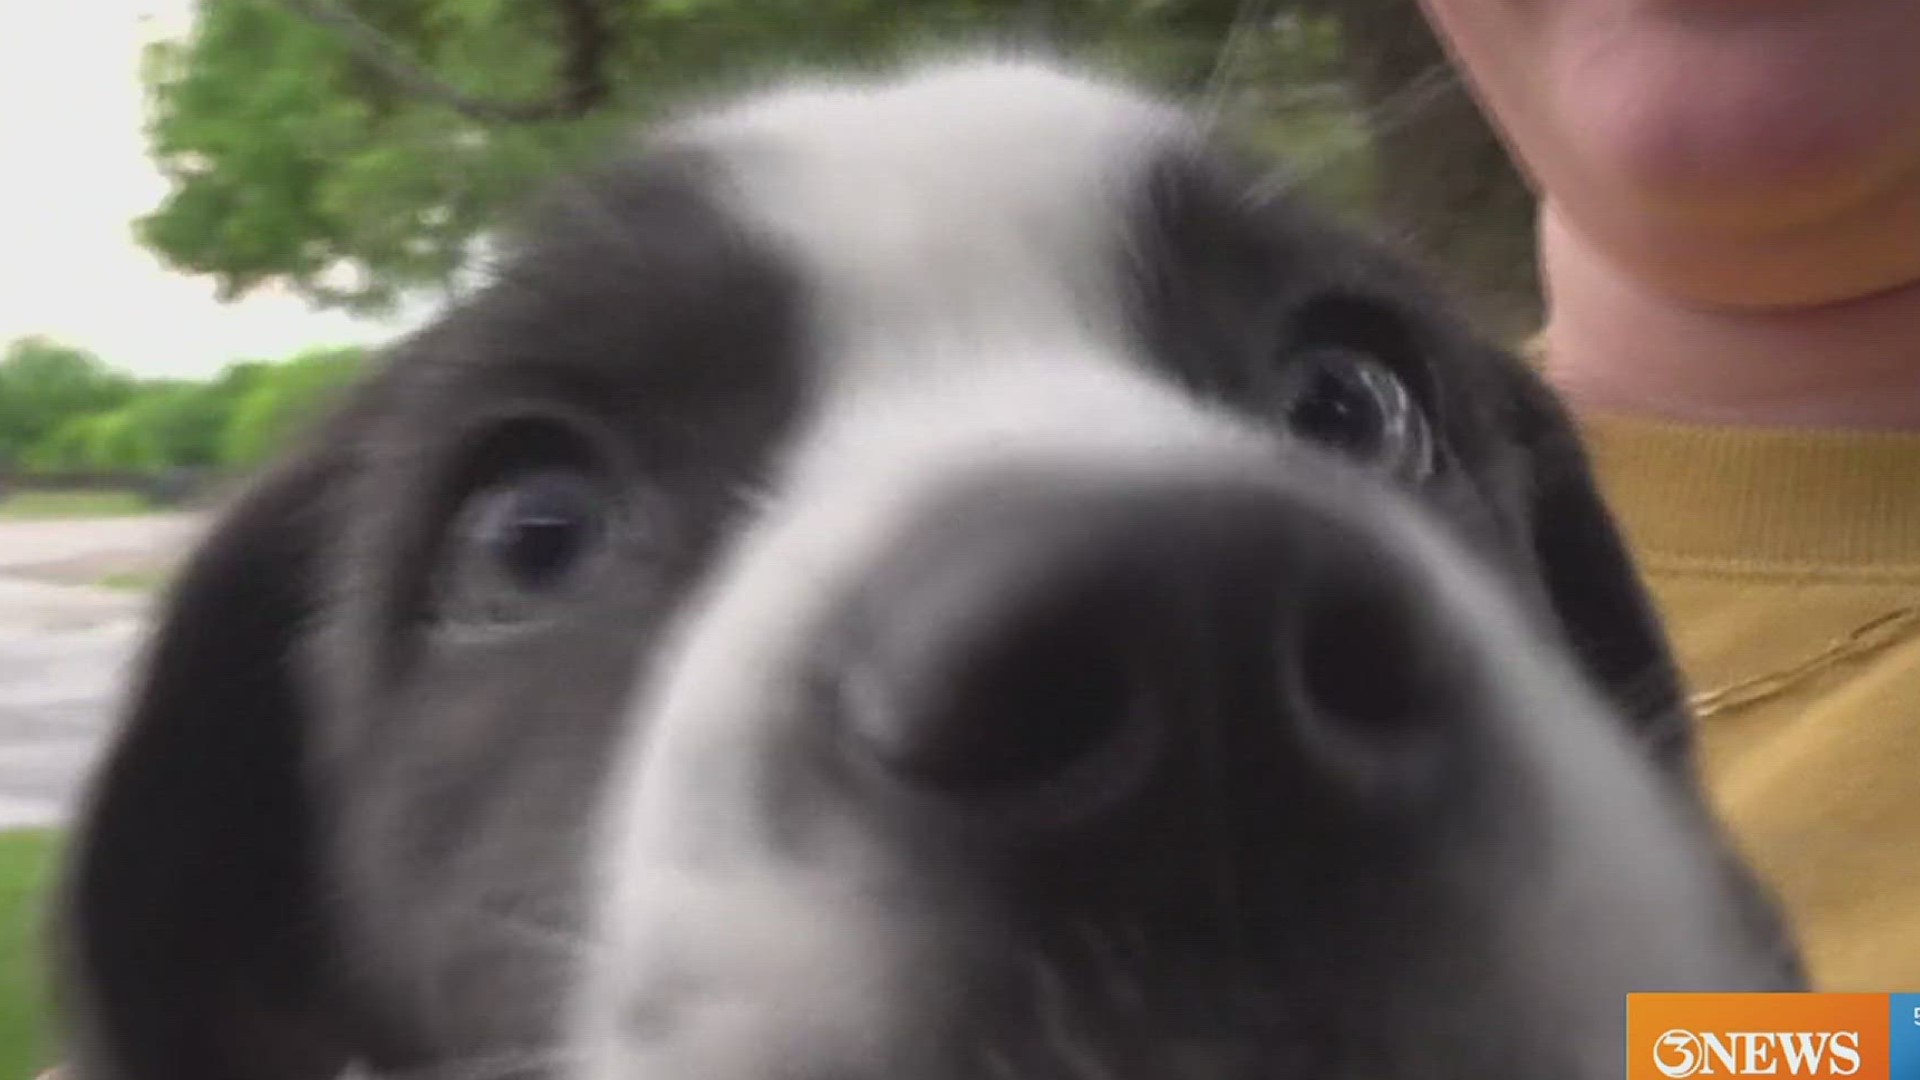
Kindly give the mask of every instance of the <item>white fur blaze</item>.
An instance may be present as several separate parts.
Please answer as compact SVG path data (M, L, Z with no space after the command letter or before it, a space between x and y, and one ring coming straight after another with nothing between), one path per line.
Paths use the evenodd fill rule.
M777 789L783 742L801 728L799 674L822 618L875 555L952 482L973 473L1028 463L1108 472L1270 452L1264 436L1196 403L1150 374L1123 311L1133 196L1151 164L1195 131L1177 110L1095 81L1016 61L934 66L890 81L809 85L729 105L671 127L664 141L717 159L724 182L715 196L743 228L782 254L806 286L813 406L752 523L731 541L642 682L596 865L600 918L577 1014L585 1080L624 1080L636 1076L774 1077L792 1060L831 1063L850 1074L883 1072L892 1011L926 1004L912 961L919 940L884 900L888 867L865 823L823 805L806 811L804 860L770 842L761 792ZM652 999L672 999L675 1015L649 1032Z

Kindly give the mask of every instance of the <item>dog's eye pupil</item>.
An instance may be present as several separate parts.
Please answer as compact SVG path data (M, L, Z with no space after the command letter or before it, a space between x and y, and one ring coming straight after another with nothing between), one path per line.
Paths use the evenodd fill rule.
M489 558L509 580L528 589L548 588L564 577L589 549L596 538L600 517L596 488L588 479L573 472L535 473L499 490L489 499L480 524L479 539Z
M1293 402L1289 417L1290 426L1299 434L1364 456L1378 446L1385 426L1381 403L1365 382L1363 373L1353 368L1318 364L1307 378L1299 397Z
M1424 472L1430 448L1424 418L1404 383L1379 362L1344 350L1320 349L1291 360L1282 405L1284 422L1293 434L1330 447L1363 462L1402 472Z

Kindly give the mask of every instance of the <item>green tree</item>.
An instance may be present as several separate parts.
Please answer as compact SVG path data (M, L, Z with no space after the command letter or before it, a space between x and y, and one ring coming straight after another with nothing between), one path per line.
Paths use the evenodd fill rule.
M219 460L221 437L232 404L221 399L212 384L175 381L147 383L125 408L127 419L143 444L151 447L161 464L170 467L203 467L215 464Z
M91 440L91 428L98 416L90 414L72 417L64 421L55 429L26 449L19 457L19 463L28 469L46 472L59 472L89 469L88 453Z
M367 361L363 350L352 348L312 349L281 365L255 371L245 392L236 398L222 434L219 457L222 464L245 469L265 462L336 401L343 390L361 373Z
M110 410L130 400L136 391L132 380L107 368L100 360L88 352L41 337L27 337L14 342L0 361L0 465L20 460L30 448L74 418Z
M1276 17L1296 4L1217 0L932 0L908 5L871 0L667 0L642 4L586 0L200 0L193 36L152 50L146 73L154 104L152 151L174 190L138 227L146 244L179 269L212 275L230 297L274 281L325 304L379 310L411 290L444 285L466 267L500 214L542 177L691 94L736 85L774 67L874 62L933 41L1032 33L1175 90L1197 91L1223 73L1259 79L1261 92L1339 78L1339 37L1326 34L1327 15ZM1311 157L1354 156L1354 142L1328 133L1330 111L1352 128L1351 100L1323 94L1296 97L1268 127L1307 140Z
M140 422L133 405L84 418L80 465L85 468L107 471L152 472L166 464L161 447L151 429Z
M255 386L272 375L273 365L262 361L243 361L226 366L215 379L209 390L229 411L236 402Z
M270 456L281 443L324 406L338 389L357 374L364 360L359 348L309 350L279 365L252 361L232 365L207 381L165 380L138 382L108 371L107 376L118 389L114 396L82 401L17 456L21 466L42 471L86 470L151 471L168 468L250 465Z

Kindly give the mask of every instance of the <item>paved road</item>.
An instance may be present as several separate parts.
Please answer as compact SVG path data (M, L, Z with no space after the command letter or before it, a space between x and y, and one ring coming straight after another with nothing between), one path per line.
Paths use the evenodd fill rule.
M169 565L197 532L200 522L192 516L159 516L81 521L0 523L0 828L61 822L71 810L78 788L99 750L133 656L138 648L150 600L139 593L96 586L104 575L124 571L150 572Z

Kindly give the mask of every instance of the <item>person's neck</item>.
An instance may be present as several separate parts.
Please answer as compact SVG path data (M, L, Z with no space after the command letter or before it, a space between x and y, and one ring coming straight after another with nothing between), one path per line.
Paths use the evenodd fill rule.
M1798 309L1750 311L1701 307L1646 286L1556 222L1548 209L1541 226L1541 267L1551 309L1544 335L1544 375L1575 408L1703 424L1853 430L1920 430L1920 282L1859 299Z

